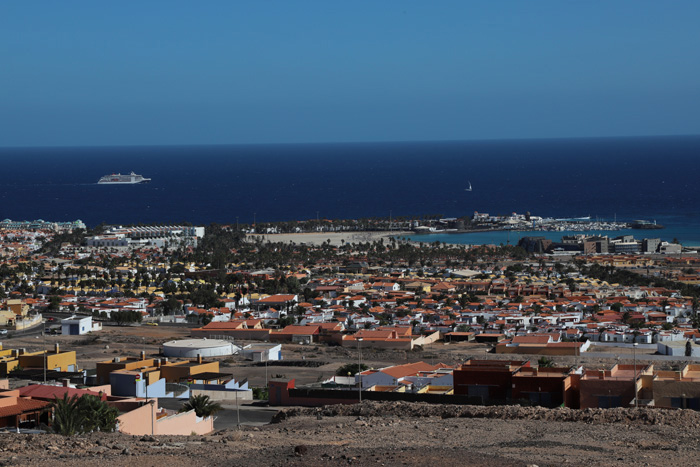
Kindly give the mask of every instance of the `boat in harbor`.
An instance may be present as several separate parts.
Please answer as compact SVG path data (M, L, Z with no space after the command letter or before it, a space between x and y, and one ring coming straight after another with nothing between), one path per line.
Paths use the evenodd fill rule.
M152 180L149 178L145 178L141 175L136 174L133 172L127 175L123 175L119 173L116 174L106 175L100 178L97 184L136 184L149 182Z
M663 225L657 224L655 220L652 222L645 220L635 220L630 224L630 228L634 229L651 230L659 229L663 229L664 227Z

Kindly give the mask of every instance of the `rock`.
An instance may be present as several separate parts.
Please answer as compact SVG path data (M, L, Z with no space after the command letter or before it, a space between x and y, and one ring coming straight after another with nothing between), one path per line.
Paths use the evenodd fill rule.
M303 445L298 445L294 447L294 454L299 457L303 456L307 454L308 450L307 446Z

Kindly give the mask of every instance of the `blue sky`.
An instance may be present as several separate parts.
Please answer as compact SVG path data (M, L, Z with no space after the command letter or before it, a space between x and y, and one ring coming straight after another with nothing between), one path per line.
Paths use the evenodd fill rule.
M33 1L0 1L0 146L203 144L439 140L700 134L700 35L697 31L700 1L615 1L386 1L155 1L149 2Z

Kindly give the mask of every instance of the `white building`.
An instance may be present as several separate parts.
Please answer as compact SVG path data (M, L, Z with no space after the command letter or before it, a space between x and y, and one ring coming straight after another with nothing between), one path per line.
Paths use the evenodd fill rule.
M246 360L251 360L255 362L275 361L282 360L281 350L282 346L281 344L269 344L257 343L255 344L250 344L242 348L242 354Z
M98 331L102 329L101 323L93 323L91 316L85 316L81 317L74 316L61 320L62 335L83 335L93 331Z

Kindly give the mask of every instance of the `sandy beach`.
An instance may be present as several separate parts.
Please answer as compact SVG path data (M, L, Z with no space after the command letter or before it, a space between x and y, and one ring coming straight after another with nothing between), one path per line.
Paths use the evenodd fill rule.
M384 238L395 236L409 235L413 232L404 232L398 231L388 232L384 231L380 232L376 231L349 231L347 232L332 232L310 233L259 234L251 234L247 236L252 239L259 237L266 241L273 242L319 245L330 240L331 245L338 246L348 243L372 242Z

